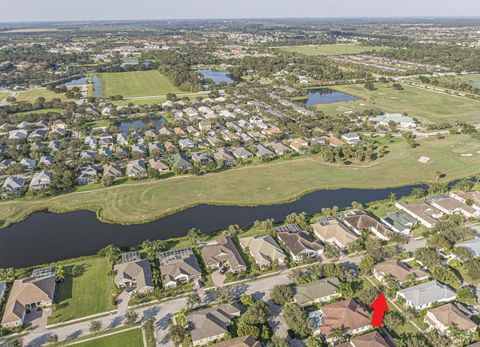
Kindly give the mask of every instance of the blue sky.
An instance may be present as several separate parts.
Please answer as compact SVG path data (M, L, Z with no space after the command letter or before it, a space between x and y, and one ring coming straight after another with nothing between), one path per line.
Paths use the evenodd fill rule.
M72 20L125 19L158 19L225 18L293 17L373 17L438 16L480 16L480 0L175 0L171 1L161 0L0 0L0 22L25 21Z

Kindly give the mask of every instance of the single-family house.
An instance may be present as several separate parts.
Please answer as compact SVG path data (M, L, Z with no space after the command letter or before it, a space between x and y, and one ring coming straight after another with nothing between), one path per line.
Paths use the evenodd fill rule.
M193 166L187 159L184 155L179 153L176 153L172 155L172 159L173 165L181 171L183 172L192 169Z
M379 282L384 282L385 278L389 276L393 277L399 284L405 283L414 278L416 280L423 280L428 278L429 274L421 269L415 268L411 268L404 263L399 260L393 259L387 261L376 264L373 269L373 274Z
M213 342L222 338L228 334L228 328L230 325L233 318L240 316L241 312L238 308L230 304L224 304L217 307L210 307L205 309L194 311L187 315L186 319L191 336L193 346L200 346L210 344Z
M230 237L224 236L213 242L201 245L201 254L206 266L214 270L223 269L224 271L237 272L246 270L246 266L239 252Z
M454 190L450 192L450 196L456 199L465 204L470 205L475 209L480 211L480 192L476 191L470 191L466 192L457 190Z
M25 168L23 169L30 172L31 171L33 171L36 167L36 160L29 158L23 158L20 162L20 164Z
M395 205L396 207L405 212L419 221L420 223L428 228L432 228L434 226L438 223L438 219L442 217L444 213L438 209L428 204L424 203L406 203L402 201L397 201Z
M193 153L191 157L192 161L200 165L206 165L212 162L212 161L205 153L201 152L195 152L197 153Z
M309 149L309 142L301 138L295 138L290 140L289 141L289 146L294 150L299 153L302 153Z
M429 307L436 303L448 302L456 299L456 292L447 285L446 285L434 280L397 291L397 298L401 298L405 300L405 304L418 310L424 309Z
M128 162L127 166L126 173L128 177L137 178L142 178L147 176L147 172L144 161L142 160L133 160L129 162Z
M381 239L384 240L388 240L389 238L388 234L392 231L387 227L370 215L364 211L360 210L350 210L342 213L342 218L343 222L355 232L359 235L361 234L363 230L367 230L371 232Z
M80 171L76 179L77 184L83 185L84 184L92 183L93 182L97 179L98 171L97 167L92 165L88 166L80 169Z
M103 177L111 177L114 179L119 178L123 176L121 168L119 164L117 163L113 163L111 164L107 164L103 165Z
M2 191L8 196L18 196L22 195L26 180L24 177L20 176L9 176L4 182L2 186Z
M343 140L349 144L352 145L358 144L361 140L359 135L355 133L349 132L351 133L344 134L341 136L342 140Z
M415 225L419 222L416 219L404 211L399 210L399 211L390 212L385 216L381 219L384 224L394 231L405 235L409 234L414 225Z
M243 250L250 253L253 258L257 264L261 268L268 267L276 263L281 264L285 262L286 257L284 253L280 247L276 242L269 234L265 236L255 236L242 238L238 239Z
M170 168L168 162L162 159L156 160L152 158L150 158L148 163L151 168L159 172L166 172L170 170Z
M326 341L330 343L335 341L335 338L331 336L333 330L340 329L345 333L349 335L354 335L359 334L368 330L371 328L371 319L368 312L359 304L353 299L349 299L323 306L322 306L320 310L309 313L309 319L313 327L314 334L319 334L323 335Z
M6 328L10 328L23 325L27 314L38 309L52 306L55 297L56 285L55 267L48 270L41 269L33 272L31 277L14 281L8 299L6 303L1 325Z
M318 220L317 223L311 225L313 231L317 238L326 243L337 245L336 246L341 249L345 249L349 245L357 240L358 236L350 232L350 230L340 221L332 217L325 217Z
M445 194L441 194L426 198L426 202L431 205L448 215L456 214L460 214L467 218L480 216L480 211L475 209L467 204Z
M154 290L154 285L150 263L147 259L141 259L139 252L131 252L122 254L122 263L114 266L114 272L115 284L120 288L134 288L134 291L141 293L149 292Z
M385 126L383 127L388 127L392 124L394 124L402 129L413 129L417 127L415 120L411 117L403 115L399 113L385 113L385 114L372 117L371 116L369 120L375 124Z
M443 333L449 334L448 333L450 326L454 325L462 331L473 332L477 329L478 325L470 319L471 313L461 304L446 303L447 304L428 310L424 318L425 323L427 323L431 329L436 329Z
M223 148L219 148L216 152L215 150L214 156L215 160L219 162L222 162L224 166L232 166L236 165L236 161L233 155L227 150Z
M310 234L303 230L296 224L290 224L275 228L279 241L285 245L294 261L300 261L307 257L318 257L323 253L324 247L313 239Z
M468 250L472 255L473 258L476 258L480 256L480 237L479 237L474 238L474 239L458 243L456 245L457 248L464 248Z
M159 258L160 270L165 287L169 287L169 288L177 286L177 284L193 282L198 287L198 282L202 275L201 269L194 253L191 248L184 248L182 249L168 251L159 253L158 258Z
M255 146L257 150L257 156L261 157L262 158L271 158L269 159L276 157L275 153L274 153L262 144L258 144Z
M381 334L378 330L375 330L361 335L357 335L352 338L347 346L358 347L396 347L392 342L388 342ZM339 347L342 345L337 345Z
M292 152L292 149L291 149L281 142L279 141L272 143L270 146L275 153L280 156L283 156L288 154Z
M46 189L50 186L52 174L48 171L44 170L43 171L35 173L29 185L29 189L37 190L41 190Z
M253 154L243 147L238 147L233 149L233 155L238 159L247 159L253 157Z
M307 306L311 305L315 303L323 302L323 303L331 301L332 299L340 296L338 290L340 283L337 277L328 277L312 282L296 286L294 297L294 301L301 306Z

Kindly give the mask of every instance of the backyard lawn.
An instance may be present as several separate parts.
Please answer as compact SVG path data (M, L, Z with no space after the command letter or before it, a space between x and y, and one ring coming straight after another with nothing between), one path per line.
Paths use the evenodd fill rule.
M96 212L100 219L117 223L141 223L153 220L197 204L249 205L270 204L289 201L307 192L322 189L349 188L384 188L424 182L434 182L438 176L437 171L443 174L442 182L471 176L479 173L480 161L480 142L466 135L455 135L440 139L433 138L420 140L417 148L411 148L402 141L397 141L389 146L389 153L383 158L365 165L327 164L315 156L289 160L281 160L266 164L253 165L202 176L183 176L151 181L129 182L117 186L63 195L41 200L22 199L11 201L0 202L0 220L5 225L21 220L33 212L46 209L57 212L62 212L89 209ZM422 156L430 157L430 161L426 165L417 160Z
M480 102L462 97L454 96L418 88L403 85L404 90L399 91L392 88L389 84L375 83L376 90L372 91L367 90L363 85L352 85L336 86L332 88L338 91L359 97L362 99L352 101L317 105L315 107L319 110L323 111L328 114L338 114L349 113L366 109L378 108L386 112L407 113L423 122L430 123L437 123L461 121L472 122L478 122L478 118L480 114Z
M109 274L110 268L110 264L106 258L97 257L78 261L64 266L66 274L64 282L59 284L57 290L57 298L52 315L49 320L49 324L59 323L115 309L111 301L111 295L114 291L114 285L113 280Z
M349 43L344 44L333 44L319 45L297 46L289 46L281 47L281 49L285 51L297 53L314 56L326 56L337 55L354 54L358 54L363 52L370 51L375 48L371 46L363 46L359 44Z
M102 95L105 96L121 95L124 97L135 97L142 96L163 95L169 93L181 93L181 90L173 85L172 83L167 77L156 70L151 70L149 71L139 71L115 73L103 73L98 75L101 81L102 89Z
M102 337L97 338L93 340L77 344L75 346L82 347L143 347L143 340L141 330L140 328L108 336Z

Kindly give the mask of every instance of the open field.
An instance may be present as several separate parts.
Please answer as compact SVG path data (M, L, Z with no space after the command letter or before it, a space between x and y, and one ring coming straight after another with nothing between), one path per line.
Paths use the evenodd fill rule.
M364 52L373 50L376 47L368 46L363 46L359 44L349 43L351 44L335 44L319 45L297 46L289 46L281 47L280 49L285 51L302 54L316 56L328 56L337 55L354 54L358 54Z
M65 110L61 109L37 109L39 110L25 111L14 113L16 116L20 116L30 114L46 114L51 112L54 113L58 113L63 114Z
M453 80L461 82L471 83L476 82L480 82L480 74L467 74L463 75L459 75L446 77L441 77L437 79L441 80Z
M0 92L0 101L7 97L10 93L6 92Z
M67 99L64 93L58 93L58 94L48 90L45 88L37 88L32 90L19 92L18 93L15 100L20 101L25 101L34 102L37 98L42 97L44 97L47 101L51 100L55 98L59 99L63 101L66 101Z
M93 340L77 344L74 346L83 347L140 347L144 347L143 342L142 333L140 328L134 329L124 332L117 333L113 335L95 338Z
M125 97L145 96L156 95L161 95L169 93L181 93L181 90L173 85L169 79L158 71L154 70L148 71L139 71L115 73L103 73L98 75L102 83L102 95L105 96L121 95Z
M414 87L403 85L404 90L398 91L394 89L389 85L380 83L375 83L376 90L370 91L364 88L363 85L345 85L332 87L332 89L359 97L362 99L352 101L317 105L314 107L328 114L336 114L356 111L360 111L366 109L379 108L387 112L407 113L423 122L432 123L437 123L461 121L472 122L478 122L480 114L480 102L461 97L454 96Z
M89 209L96 212L101 220L126 224L147 222L201 203L232 205L248 205L271 204L289 201L307 192L330 188L383 188L423 182L435 182L437 170L445 174L444 181L465 177L480 173L480 142L465 135L454 135L441 140L435 139L423 139L417 148L408 148L401 140L390 145L390 153L383 158L365 166L327 165L315 157L310 157L242 167L204 176L180 176L159 180L127 183L122 185L88 191L78 192L41 200L22 199L0 203L0 224L7 225L26 218L30 213L45 209L60 212ZM421 156L428 156L431 160L427 165L416 161ZM462 154L472 154L472 156L462 156Z
M108 275L111 265L106 259L98 257L89 259L81 260L64 266L66 277L64 281L58 285L56 303L49 321L50 324L58 323L91 315L115 309L111 302L111 295L114 291L114 286L113 279Z

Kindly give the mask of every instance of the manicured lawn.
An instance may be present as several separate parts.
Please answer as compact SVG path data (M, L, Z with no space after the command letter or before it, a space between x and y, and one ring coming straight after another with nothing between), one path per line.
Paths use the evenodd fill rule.
M253 165L202 176L184 176L150 181L130 182L113 187L63 195L48 199L38 200L19 199L21 200L0 202L0 220L7 224L21 220L33 212L45 209L58 212L64 212L85 209L96 211L101 219L118 223L138 223L150 221L191 206L203 203L232 205L252 205L277 203L289 201L304 193L320 189L349 188L381 188L435 181L438 171L445 175L442 182L470 176L479 173L480 161L480 142L465 135L455 135L440 139L433 138L421 140L416 148L407 147L402 140L390 145L388 154L383 158L364 166L329 165L315 157L306 157L293 160L282 160L265 164ZM430 158L429 164L421 164L417 159L421 156L426 156ZM472 154L472 156L462 156L462 154Z
M143 347L143 340L142 335L140 327L139 329L135 329L109 336L97 338L97 339L78 344L75 346L82 347Z
M56 98L66 102L67 99L64 93L58 93L58 94L48 90L45 88L38 88L32 90L19 92L16 97L17 102L18 101L25 101L34 102L37 98L42 97L43 97L48 101Z
M333 89L362 98L358 100L336 103L318 105L314 106L319 110L323 111L328 114L340 114L363 110L367 109L378 108L386 112L402 113L406 112L411 116L416 118L423 122L430 123L441 123L448 122L452 123L456 121L477 122L479 116L480 102L463 97L459 97L404 85L404 90L398 91L392 88L390 84L375 83L376 90L370 91L364 88L363 85L355 85L335 86Z
M64 112L64 110L60 109L38 109L40 110L24 111L15 113L15 115L19 116L29 114L40 114L55 113L59 113L63 114Z
M114 285L113 280L109 274L110 268L110 263L104 258L96 258L88 259L65 265L66 277L63 283L59 284L57 290L57 300L52 315L49 320L49 324L53 324L83 317L111 310L115 308L112 304L111 299L111 295L114 291Z
M102 82L102 95L105 96L121 95L125 97L160 95L170 93L178 93L182 91L173 85L172 83L166 76L155 70L149 71L140 71L116 73L104 73L98 75Z
M472 83L475 82L480 82L480 74L468 74L464 75L460 75L444 77L441 77L438 79L443 80L454 80L460 82Z
M371 46L363 46L358 44L350 43L346 44L335 44L319 45L299 46L295 46L281 47L281 49L285 51L303 54L307 55L322 56L340 55L351 54L356 54L376 49Z

